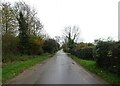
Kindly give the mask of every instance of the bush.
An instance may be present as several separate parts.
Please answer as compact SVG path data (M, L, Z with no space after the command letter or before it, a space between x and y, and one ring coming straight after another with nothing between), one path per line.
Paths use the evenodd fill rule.
M120 42L117 42L112 45L114 46L111 46L111 53L112 53L110 57L111 65L111 67L109 69L110 71L118 74L119 76L120 74Z
M30 55L39 55L43 53L43 51L42 47L44 43L44 40L40 37L32 36L31 34L29 42L29 49L28 50Z
M5 64L5 62L10 62L15 61L16 58L16 60L20 58L18 57L21 55L26 55L26 54L22 54L20 48L21 50L20 45L19 41L20 43L20 41L18 36L14 37L16 36L10 32L6 32L8 33L3 34L2 39L2 60ZM42 47L44 43L44 41L41 37L35 36L30 35L29 38L29 43L27 44L28 48L26 51L27 51L27 54L31 55L39 55L43 53L43 51Z
M95 48L96 54L96 61L98 66L106 68L109 64L110 61L109 60L108 54L110 49L111 43L109 42L110 43L101 41L97 43L99 44L96 45L96 50ZM103 61L104 59L104 63Z
M2 35L2 61L4 62L9 61L9 60L11 56L19 54L18 45L18 41L19 39L18 38L14 36L15 35L10 32L7 32L9 33L4 33L6 34Z
M53 39L47 39L49 40L45 40L43 47L44 52L53 53L59 49L59 44Z
M116 73L116 74L120 75L120 42L107 41L103 42L104 41L99 41L96 46L95 51L96 52L95 56L97 64L97 66L107 69L112 72Z
M64 52L68 52L69 51L68 48L67 44L63 44L62 47Z
M93 47L85 47L83 48L77 49L73 49L71 53L72 54L82 59L91 60L93 60Z

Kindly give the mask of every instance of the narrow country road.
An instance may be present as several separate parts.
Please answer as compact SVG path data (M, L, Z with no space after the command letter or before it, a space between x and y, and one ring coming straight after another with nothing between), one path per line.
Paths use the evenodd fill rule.
M31 68L25 71L13 79L8 82L10 84L107 84L107 82L106 82L94 74L91 73L87 71L80 66L78 65L70 58L61 50L57 52L54 56L54 57L51 58L39 64L38 64Z

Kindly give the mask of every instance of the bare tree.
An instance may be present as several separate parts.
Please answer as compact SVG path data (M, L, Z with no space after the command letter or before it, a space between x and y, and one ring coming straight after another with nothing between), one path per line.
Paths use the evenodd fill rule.
M59 44L60 40L60 36L55 36L55 39Z
M0 13L2 13L2 17L0 17L0 21L2 26L2 34L9 32L7 31L11 32L15 32L17 29L16 30L17 26L17 23L15 18L11 11L12 11L12 8L10 3L8 2L4 2L6 3L2 3L1 6L3 8L0 9Z
M79 36L80 31L79 33L79 27L75 26L71 27L72 26L67 26L69 27L65 27L63 35L64 35L64 39L65 43L63 44L67 45L68 49L69 50L73 49L76 45L75 43L77 40Z
M41 33L43 29L43 25L42 24L39 20L38 18L34 18L32 22L31 23L31 33L33 33L33 34L38 36L43 34L41 34Z
M73 43L76 42L79 37L80 33L79 28L78 26L72 26L74 27L68 26L66 27L65 28L63 34L63 35L65 38L66 40L66 37L68 41L72 41Z
M28 34L38 35L40 31L43 27L43 25L42 24L36 16L37 12L36 13L35 9L31 9L29 5L28 5L24 2L16 2L13 9L14 9L13 13L17 20L19 21L20 16L19 15L20 11L22 13L25 19L26 24L27 22L27 27L25 28L28 28Z

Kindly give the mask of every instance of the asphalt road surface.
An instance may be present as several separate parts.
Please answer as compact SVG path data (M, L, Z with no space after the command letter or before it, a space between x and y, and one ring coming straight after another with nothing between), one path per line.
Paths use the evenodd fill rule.
M36 65L31 68L26 70L22 73L13 79L8 82L10 84L107 84L107 82L106 82L99 77L94 74L87 71L82 67L77 64L69 57L68 57L66 53L65 53L61 50L59 51L51 58L43 62Z

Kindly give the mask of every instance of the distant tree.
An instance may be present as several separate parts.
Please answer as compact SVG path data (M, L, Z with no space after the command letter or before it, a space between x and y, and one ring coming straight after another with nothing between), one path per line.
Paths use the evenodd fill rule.
M86 47L87 47L87 43L82 42L77 44L77 48L80 49Z
M86 45L90 46L94 46L94 44L93 43L89 43Z
M82 49L82 48L91 46L91 47L95 45L91 43L87 43L81 42L79 43L78 43L76 48L78 49Z
M77 26L72 26L74 27L69 26L67 27L65 27L63 34L63 35L74 42L76 41L79 36L80 32L79 31L79 27Z
M67 44L69 49L71 49L75 47L75 42L79 36L80 31L79 33L79 27L75 26L71 27L72 26L69 26L65 28L64 31L63 36L64 34L65 39L67 39Z
M55 36L55 39L59 44L60 40L60 36Z
M49 40L45 40L43 47L43 50L46 52L52 53L58 50L59 46L59 44L53 39L47 39Z

